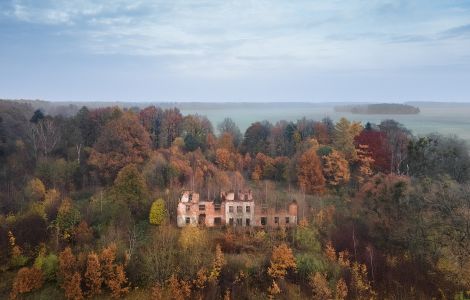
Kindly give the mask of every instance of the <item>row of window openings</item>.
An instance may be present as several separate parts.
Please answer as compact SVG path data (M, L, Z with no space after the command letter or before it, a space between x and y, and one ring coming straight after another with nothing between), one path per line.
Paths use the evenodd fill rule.
M221 207L221 205L219 204L215 204L214 207L215 211L220 211ZM199 211L205 211L205 205L199 205ZM186 211L189 212L191 207L190 205L186 205Z
M238 206L236 207L237 209L237 213L243 213L243 206ZM252 212L251 211L251 207L250 206L246 206L245 208L245 212L248 213ZM234 206L229 206L229 213L233 213L234 211Z
M214 217L214 225L221 225L221 219L220 217L216 217L215 219ZM261 217L261 224L262 226L267 225L267 217ZM242 225L242 220L241 218L237 218L236 221L237 225L240 226ZM251 219L246 219L245 221L245 225L248 226L250 226ZM279 217L274 217L274 222L275 224L279 224ZM234 224L234 220L233 218L229 218L229 225L233 225ZM288 224L290 223L290 219L289 217L285 217L285 223ZM186 217L185 222L186 220L186 224L190 224L190 218L188 217Z
M243 207L241 206L237 206L237 213L243 213ZM214 209L218 212L221 208L220 204L215 204ZM245 212L248 213L252 212L251 211L251 207L250 206L246 206L245 208ZM199 211L205 211L205 205L199 205ZM234 212L234 206L229 206L229 212L232 213ZM187 205L186 207L186 211L190 211L190 205Z

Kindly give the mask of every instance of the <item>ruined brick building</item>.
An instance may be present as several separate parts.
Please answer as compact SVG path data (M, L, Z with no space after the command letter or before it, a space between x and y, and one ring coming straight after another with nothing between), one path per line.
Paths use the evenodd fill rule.
M261 227L287 226L288 227L295 226L297 223L298 206L295 200L289 203L288 207L284 209L278 209L270 208L263 204L255 202L251 191L226 192L222 192L217 199L209 201L204 201L200 199L199 194L191 191L185 191L181 195L177 210L177 225L180 227L189 226L204 225L209 227L226 225L227 226L240 226L244 227L248 226Z

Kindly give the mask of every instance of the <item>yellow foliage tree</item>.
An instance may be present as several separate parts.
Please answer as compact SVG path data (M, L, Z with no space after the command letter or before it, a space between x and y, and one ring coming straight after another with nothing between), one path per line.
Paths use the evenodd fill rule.
M355 160L357 156L356 150L354 144L354 140L355 136L359 135L362 130L362 126L359 122L355 122L351 123L350 121L345 118L341 118L335 126L334 131L334 147L343 152L348 160Z
M188 298L191 294L191 287L189 283L187 281L183 280L179 280L177 276L174 273L169 279L167 283L168 283L168 287L170 291L170 293L171 299L178 300L183 300Z
M37 178L34 178L29 181L27 186L26 189L26 193L27 197L34 201L36 201L43 200L46 192L46 190L45 186L41 180Z
M348 161L344 157L344 156L341 152L334 150L329 154L323 157L325 162L324 169L323 171L328 184L333 186L337 186L349 182L350 178L350 174L349 165Z
M289 269L295 271L297 267L295 258L293 254L292 249L289 248L287 244L283 243L282 244L274 248L271 257L270 265L268 268L268 275L275 279L283 279L287 273Z
M315 274L309 276L309 284L312 289L312 291L314 298L315 299L332 300L332 293L325 275L318 272L315 272Z
M160 225L164 222L166 214L165 205L164 200L160 198L156 200L152 203L149 215L149 220L150 224L155 225Z
M337 281L336 285L335 294L335 300L345 300L348 294L348 289L345 281L343 281L345 280L341 278Z
M377 294L373 289L369 280L367 276L367 268L365 264L361 264L357 262L354 262L351 268L351 287L355 295L355 299L365 299L372 300L377 298Z
M217 280L218 280L221 271L223 266L225 265L225 260L224 255L219 244L217 244L216 247L215 256L212 269L210 273L209 280L213 282Z
M205 230L201 228L197 227L187 226L182 229L180 234L179 241L180 247L186 250L190 249L199 248L205 247L207 244L207 234Z
M275 296L281 293L281 291L278 285L274 279L271 285L268 289L268 299L272 300L273 298L274 300Z

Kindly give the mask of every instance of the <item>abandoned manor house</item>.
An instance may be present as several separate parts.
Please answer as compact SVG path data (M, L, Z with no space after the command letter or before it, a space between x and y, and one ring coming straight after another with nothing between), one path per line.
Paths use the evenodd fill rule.
M183 191L177 209L177 225L180 227L202 225L209 227L218 226L237 226L246 227L250 226L259 227L265 227L284 226L291 227L297 225L298 214L298 206L295 200L289 203L287 208L279 209L269 208L265 205L261 204L255 204L251 191L226 192L222 192L217 199L208 201L202 201L197 193L190 191Z

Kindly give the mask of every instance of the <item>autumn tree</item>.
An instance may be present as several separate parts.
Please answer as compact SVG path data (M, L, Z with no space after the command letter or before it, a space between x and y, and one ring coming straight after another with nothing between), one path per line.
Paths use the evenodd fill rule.
M31 268L23 267L18 272L13 282L12 291L11 289L10 298L15 300L19 294L24 294L41 288L44 282L42 271L34 267Z
M75 272L69 281L64 282L65 297L68 299L73 300L80 300L84 298L83 296L83 292L81 286L82 278L80 273L79 272Z
M115 244L113 244L103 249L100 255L100 263L102 267L101 270L104 284L108 287L111 292L112 298L118 298L125 294L129 291L129 287L127 286L128 280L124 270L124 266L120 264L116 264L116 251L117 249Z
M171 299L177 300L181 300L188 299L188 298L191 294L191 288L190 283L182 279L180 280L175 274L171 274L173 275L168 279L167 283L170 291Z
M60 278L64 281L70 280L73 275L75 271L77 260L76 262L76 257L74 256L70 247L66 247L59 255L59 271L58 271Z
M113 180L120 169L129 164L140 164L148 157L150 148L150 141L149 134L139 122L136 116L129 112L124 114L120 117L107 123L94 146L89 159L89 164L96 167L105 180L109 181Z
M281 290L279 286L276 282L277 281L273 280L272 283L268 289L268 299L271 300L275 299L276 295L280 294L281 292Z
M83 246L93 241L93 230L88 224L86 221L82 220L73 230L73 239L78 245Z
M317 156L315 147L305 152L300 158L298 164L298 179L301 189L308 193L318 193L324 190L325 183L325 179L322 172L320 159Z
M159 198L160 199L155 200L152 204L149 215L149 220L150 224L155 225L161 225L164 221L166 216L165 203L163 199Z
M274 279L283 279L286 275L288 270L292 270L295 271L297 267L295 258L293 254L292 249L289 248L287 244L283 243L281 245L274 247L274 249L271 256L270 265L268 269L268 275Z
M336 186L347 183L349 181L350 177L349 163L339 151L333 150L330 154L324 157L324 172L327 183L332 186Z
M374 168L378 171L386 173L390 173L390 168L392 156L389 147L386 134L378 130L370 129L365 128L358 136L355 137L356 150L359 145L367 145L367 150L370 156L374 161Z
M94 251L87 255L87 259L86 270L84 276L85 286L88 288L86 293L88 297L93 297L93 296L101 294L101 288L103 280L101 272L101 267L98 255Z
M393 248L397 241L403 239L403 233L399 230L404 224L403 216L407 214L409 207L407 204L410 196L411 182L410 178L393 174L382 174L380 173L375 175L363 184L355 200L357 206L361 206L362 218L369 226L369 231L371 236L375 238L378 243L382 244L385 249L389 249Z
M265 122L261 123L261 122L254 123L246 130L243 141L242 146L243 151L254 155L258 153L266 153L268 148L267 140L270 132L271 124Z
M11 231L8 231L8 242L10 250L10 265L14 267L24 266L25 265L27 261L27 257L24 256L20 247L16 243L16 239L14 235Z
M348 294L348 288L344 279L340 278L337 282L336 284L335 291L335 300L345 300Z
M377 299L377 295L375 291L374 291L370 282L368 279L367 268L365 264L361 264L357 262L354 262L351 268L351 289L354 294L356 299Z
M60 280L62 281L61 286L63 290L64 288L66 299L72 299L77 300L83 298L83 293L81 287L81 276L78 271L77 260L72 251L70 247L66 247L59 255L59 268L58 272Z
M312 292L314 299L318 299L331 300L333 299L332 294L332 292L329 286L328 280L327 280L325 275L321 273L317 272L313 273L315 274L310 275L309 280L309 284L312 289Z
M357 159L356 163L358 167L356 178L356 179L359 183L363 183L365 181L373 175L373 171L372 167L374 163L374 159L370 156L370 151L369 153L368 145L359 145L357 149L356 150L357 155Z
M161 133L162 135L163 111L160 107L150 106L145 108L139 112L139 119L143 127L149 132L152 143L154 148L158 148L162 146Z
M122 203L128 206L131 212L135 216L142 216L148 208L147 206L148 200L148 189L145 180L140 172L134 164L130 164L120 170L114 182L111 194L113 201Z
M241 144L242 139L242 135L239 128L231 118L225 118L222 122L217 125L217 128L221 136L222 137L228 135L232 136L234 146L237 147Z
M212 269L210 272L209 277L209 281L216 281L219 279L222 268L225 264L225 259L220 244L216 245L215 253L215 257L213 263Z
M187 150L192 151L196 150L197 148L206 149L207 147L207 143L206 141L209 134L212 134L213 129L211 124L207 117L202 116L195 114L197 115L188 115L183 118L182 127L183 131L182 132L185 142Z
M46 193L46 189L45 186L41 180L37 178L34 178L29 181L27 186L25 190L26 196L33 201L36 201L43 200Z
M179 239L179 244L182 248L186 250L190 250L201 249L206 247L208 242L207 232L203 229L198 227L186 226L181 231Z
M65 198L60 205L55 223L57 234L62 234L62 237L66 239L70 238L72 236L74 227L80 220L80 212L75 206L73 202L70 198Z
M34 262L34 267L42 271L43 276L45 281L55 281L58 269L58 258L55 254L51 253L50 252L47 256L45 247L42 247L39 253Z
M346 159L351 160L355 160L357 155L355 149L354 140L355 136L359 135L362 130L362 126L357 122L351 122L345 118L341 118L339 122L335 124L334 135L334 146L343 153L345 154Z
M328 129L326 125L320 122L315 122L314 125L314 133L315 139L317 139L319 143L324 144L329 144L330 142L330 137L328 131Z
M236 161L232 158L234 158L232 154L228 149L224 148L220 148L216 150L216 163L219 168L223 170L234 170Z
M163 113L160 136L159 140L161 144L161 147L169 148L177 137L181 136L182 128L182 123L183 117L180 112L178 108L173 108L171 109L166 109Z

